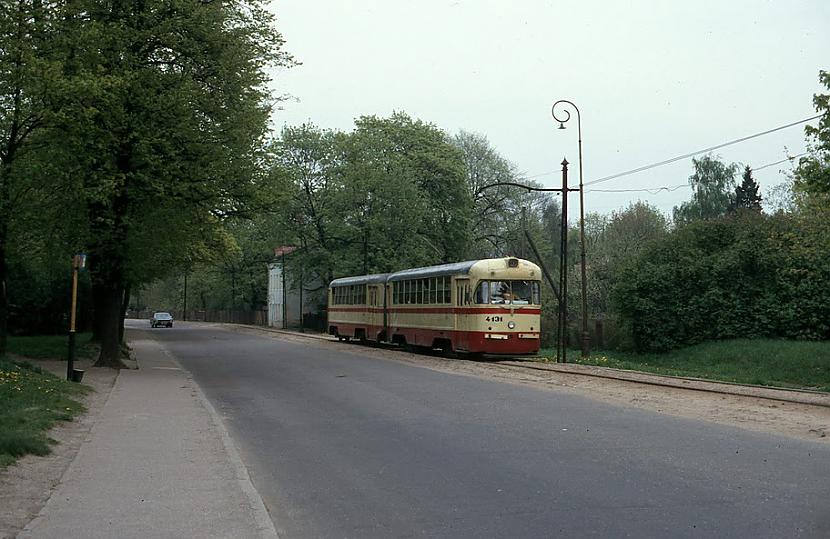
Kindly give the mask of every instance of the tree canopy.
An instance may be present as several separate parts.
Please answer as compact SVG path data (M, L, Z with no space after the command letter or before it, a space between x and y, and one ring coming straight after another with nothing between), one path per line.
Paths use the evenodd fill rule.
M95 306L96 334L102 341L101 363L115 363L119 354L118 338L124 299L132 285L149 281L227 247L234 241L222 224L230 217L252 213L262 182L263 147L273 99L268 95L266 66L291 66L272 16L260 1L218 2L152 0L136 3L77 0L64 3L30 3L40 9L51 8L52 17L22 17L32 28L42 28L49 47L31 46L37 55L49 55L35 66L48 67L49 99L39 99L32 126L41 126L42 147L51 148L50 154L40 153L27 164L25 173L44 180L43 170L54 163L59 164L42 191L66 191L74 195L61 210L85 224L76 247L88 251ZM0 57L0 74L11 71L25 52L21 47L16 53ZM3 112L0 124L20 124L21 110ZM17 95L31 95L32 104L41 93L17 91ZM7 103L15 103L15 90L9 90Z
M691 200L674 208L673 215L675 223L681 224L703 219L710 219L724 215L729 209L733 201L735 186L734 177L738 168L735 164L725 164L713 157L706 155L699 159L693 159L694 172L689 178L689 183L693 190Z

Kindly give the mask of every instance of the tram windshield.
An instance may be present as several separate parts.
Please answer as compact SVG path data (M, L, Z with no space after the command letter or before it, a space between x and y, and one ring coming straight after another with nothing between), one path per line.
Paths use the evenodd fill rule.
M508 280L506 281L481 281L476 289L475 300L476 304L502 304L525 305L529 304L536 305L540 304L540 281L518 280Z

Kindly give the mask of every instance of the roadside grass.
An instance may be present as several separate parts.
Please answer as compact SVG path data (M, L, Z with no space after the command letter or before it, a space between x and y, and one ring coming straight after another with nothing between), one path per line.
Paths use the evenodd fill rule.
M66 360L68 349L68 335L47 335L45 336L8 336L8 353L35 359L57 359ZM92 333L77 333L76 338L76 359L93 358L97 345L91 342Z
M587 358L580 358L578 350L568 352L568 361L574 363L677 376L704 378L714 380L768 386L811 389L830 392L830 341L795 341L760 339L736 339L732 340L708 342L660 354L641 354L613 351L597 351ZM539 355L549 358L555 357L555 349L543 349Z
M92 390L88 387L66 381L28 362L7 357L0 359L0 467L5 467L26 454L45 455L50 452L50 445L57 443L46 434L59 421L68 421L86 409L75 399ZM33 337L10 337L8 347L9 354L36 359L66 359L67 336L37 336ZM92 357L96 346L89 344L90 334L78 335L76 343L77 357L81 358Z

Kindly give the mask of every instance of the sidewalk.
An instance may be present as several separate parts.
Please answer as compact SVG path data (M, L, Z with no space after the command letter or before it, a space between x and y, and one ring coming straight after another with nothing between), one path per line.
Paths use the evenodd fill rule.
M20 534L20 538L156 538L193 537L276 538L277 534L270 518L218 416L192 379L158 343L152 340L132 340L131 344L140 370L122 370L106 403L79 452L45 506Z

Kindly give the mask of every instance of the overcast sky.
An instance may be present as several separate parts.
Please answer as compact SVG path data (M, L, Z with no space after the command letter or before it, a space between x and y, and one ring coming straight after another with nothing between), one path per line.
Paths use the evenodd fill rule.
M565 156L572 164L572 184L578 181L576 118L562 132L549 113L553 103L561 98L573 101L581 109L585 182L791 123L815 115L811 97L822 89L818 82L819 69L830 69L830 0L705 0L559 1L529 0L499 1L479 0L271 0L287 48L303 65L275 74L274 91L293 95L274 116L275 129L310 121L321 127L349 131L360 115L388 116L395 110L434 124L452 134L465 130L485 135L500 154L514 163L522 173L551 188L561 184L560 163ZM726 161L759 167L805 151L803 124L716 151ZM667 193L606 193L586 190L586 211L610 212L642 198L667 212L691 195L685 186ZM686 184L693 165L688 160L596 185L595 189L652 189ZM784 180L782 164L755 172L763 193Z

